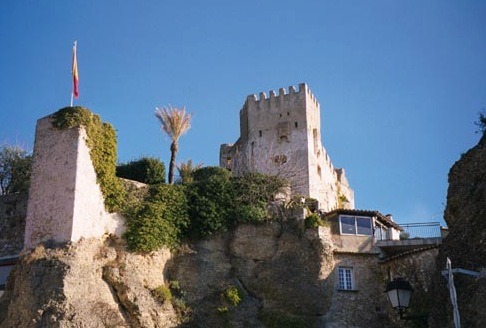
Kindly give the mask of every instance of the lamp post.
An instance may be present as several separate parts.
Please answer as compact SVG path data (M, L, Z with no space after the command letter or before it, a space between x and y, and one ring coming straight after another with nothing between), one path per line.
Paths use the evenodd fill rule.
M396 309L399 313L401 319L409 319L404 316L404 312L409 306L413 289L408 281L403 278L395 278L394 280L389 282L386 287L385 291L392 305L392 307Z

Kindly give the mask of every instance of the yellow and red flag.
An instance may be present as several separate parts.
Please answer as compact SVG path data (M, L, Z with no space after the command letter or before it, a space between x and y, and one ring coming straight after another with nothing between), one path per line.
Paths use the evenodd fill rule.
M73 47L72 67L73 85L73 92L72 92L75 98L79 98L79 81L78 70L77 59L76 55L77 41L75 41Z

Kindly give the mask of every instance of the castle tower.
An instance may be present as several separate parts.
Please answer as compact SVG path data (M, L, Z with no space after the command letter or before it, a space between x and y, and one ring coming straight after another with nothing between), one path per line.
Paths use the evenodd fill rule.
M277 95L274 91L270 91L269 96L260 92L259 99L254 95L249 95L240 113L240 137L235 144L225 144L220 147L220 166L230 169L236 176L248 172L256 172L277 175L287 179L291 182L291 194L307 196L317 199L322 210L327 211L338 208L354 208L354 194L348 183L343 169L336 170L333 166L329 157L321 142L320 115L320 105L306 84L300 84L297 92L292 85L287 93L282 87Z
M86 130L82 127L65 129L61 130L54 128L52 124L52 116L47 116L37 121L33 159L33 163L29 193L24 242L24 249L29 249L44 241L65 242L76 241L81 238L100 237L107 233L121 234L124 228L121 216L105 212L103 197L99 186L86 142Z

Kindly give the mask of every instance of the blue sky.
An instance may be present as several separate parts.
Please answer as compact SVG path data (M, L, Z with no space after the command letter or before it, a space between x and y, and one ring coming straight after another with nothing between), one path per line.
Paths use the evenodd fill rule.
M441 221L445 205L448 170L461 154L476 144L480 137L474 124L481 109L486 107L486 1L255 1L130 1L114 0L63 1L5 0L0 2L0 143L18 143L32 150L36 120L69 104L71 88L70 68L72 42L77 39L81 97L75 103L89 108L115 127L118 133L119 160L126 161L144 156L159 156L167 165L169 157L169 141L162 133L154 115L155 106L185 106L193 114L192 129L181 140L178 161L192 160L205 165L218 165L219 144L235 142L239 135L239 112L247 96L306 82L320 102L323 142L335 166L345 168L351 185L355 190L356 208L392 213L398 222Z

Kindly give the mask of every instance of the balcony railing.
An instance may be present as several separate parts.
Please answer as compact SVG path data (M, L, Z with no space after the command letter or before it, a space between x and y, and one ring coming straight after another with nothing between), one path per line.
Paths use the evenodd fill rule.
M423 223L412 223L398 224L404 229L400 234L400 239L436 238L442 237L441 232L441 227L439 222L427 222Z

